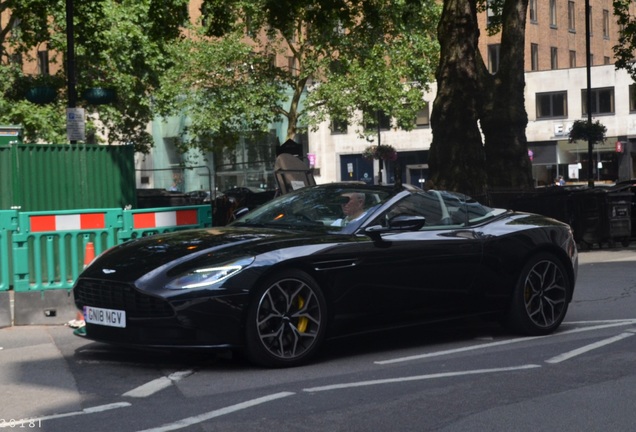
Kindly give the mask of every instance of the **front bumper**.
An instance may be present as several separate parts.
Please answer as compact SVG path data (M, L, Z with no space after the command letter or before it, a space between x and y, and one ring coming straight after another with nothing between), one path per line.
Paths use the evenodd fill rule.
M76 307L81 309L85 306L126 311L126 326L122 328L86 322L84 338L101 342L120 345L153 348L188 348L223 349L243 346L243 326L247 300L247 294L224 294L211 295L205 292L193 292L186 298L165 298L142 291L132 285L91 279L80 279L74 289Z

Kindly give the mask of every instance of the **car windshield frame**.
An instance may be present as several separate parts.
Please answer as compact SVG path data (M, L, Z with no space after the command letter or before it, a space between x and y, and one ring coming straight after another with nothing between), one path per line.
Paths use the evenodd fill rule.
M269 228L307 231L316 231L334 234L354 234L368 225L391 227L390 219L399 216L405 217L421 216L426 221L419 230L445 230L471 227L480 225L505 213L504 209L492 208L480 203L469 196L454 192L430 190L426 191L412 186L394 187L386 185L373 185L341 183L305 187L276 198L251 211L229 225L239 227ZM362 201L363 213L349 219L345 214L345 201L353 201L352 197L359 197ZM422 206L407 204L419 200L428 202Z
M351 234L381 206L395 196L401 189L397 190L389 186L341 183L305 187L276 198L249 212L228 226L243 227L276 228L298 230L320 231L334 233ZM348 219L344 208L349 201L354 201L353 197L361 200L362 213Z

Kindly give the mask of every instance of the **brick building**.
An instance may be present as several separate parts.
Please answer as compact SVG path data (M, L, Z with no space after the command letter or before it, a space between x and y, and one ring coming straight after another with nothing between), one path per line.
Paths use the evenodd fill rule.
M562 174L569 183L586 182L587 148L586 143L568 143L568 132L574 120L587 118L586 103L587 76L586 69L585 0L530 0L527 15L525 50L526 85L525 96L529 123L526 131L533 168L533 176L537 185L549 184ZM636 88L628 73L614 69L613 46L617 43L619 27L613 15L612 0L590 0L590 40L592 111L594 121L599 120L607 127L607 140L594 148L595 180L608 182L635 177L634 158L636 135ZM351 128L344 130L325 123L317 132L309 134L309 152L315 155L318 182L344 180L372 180L377 177L378 167L362 158L361 153L370 143L359 138ZM403 181L415 184L422 183L428 175L428 152L432 139L429 121L430 112L422 112L413 131L407 132L390 128L390 121L386 122L380 133L380 143L393 145L399 153ZM489 36L482 30L480 49L491 72L497 71L500 35ZM424 97L431 107L435 96L435 86ZM485 28L489 13L480 14L480 28ZM393 167L389 165L384 175L390 178Z

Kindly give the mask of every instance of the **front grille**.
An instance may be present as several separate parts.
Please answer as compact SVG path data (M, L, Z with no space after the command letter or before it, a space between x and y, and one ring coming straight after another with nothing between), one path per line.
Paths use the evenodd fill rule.
M168 302L163 299L151 296L137 290L131 285L102 280L88 279L80 279L76 285L74 291L75 300L78 305L82 306L86 305L100 308L122 310L126 311L127 316L131 318L160 318L173 316L173 311Z

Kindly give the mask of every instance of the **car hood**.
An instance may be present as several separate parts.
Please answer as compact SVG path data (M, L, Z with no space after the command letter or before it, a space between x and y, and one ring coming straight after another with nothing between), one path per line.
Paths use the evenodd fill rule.
M218 264L249 256L254 256L279 249L316 244L324 245L329 243L355 241L355 236L327 234L323 231L293 231L289 230L221 227L183 231L146 237L130 241L107 250L82 272L81 277L85 277L132 282L153 271L168 271L177 266L181 267Z

